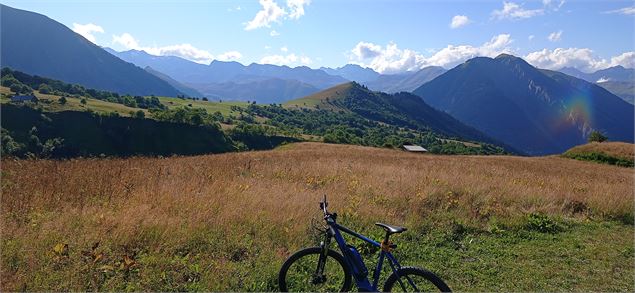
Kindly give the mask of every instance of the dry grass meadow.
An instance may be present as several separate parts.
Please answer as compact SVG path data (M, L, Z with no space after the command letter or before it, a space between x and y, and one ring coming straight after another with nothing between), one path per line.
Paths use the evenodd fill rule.
M577 146L569 150L570 152L577 153L589 153L593 152L602 153L616 157L632 161L635 156L635 145L630 143L618 142L604 142L600 143L596 142L592 142L584 145Z
M173 291L199 290L212 291L276 291L276 271L290 252L315 243L310 227L311 219L319 218L318 201L324 193L328 195L331 210L340 214L340 222L374 236L382 235L371 224L378 221L410 227L409 232L395 239L407 264L425 266L439 273L455 291L524 291L531 290L564 291L633 291L635 274L633 245L634 169L552 157L540 158L418 155L392 150L313 143L302 143L282 147L277 150L188 157L158 158L46 160L2 160L2 230L1 291L27 290L34 291L132 290Z

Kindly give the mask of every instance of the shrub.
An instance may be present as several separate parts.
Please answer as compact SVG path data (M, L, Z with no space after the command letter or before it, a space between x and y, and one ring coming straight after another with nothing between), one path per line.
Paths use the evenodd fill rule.
M592 131L588 139L588 142L600 142L600 143L605 141L609 138L602 133L598 131Z
M556 221L546 215L534 213L530 213L528 217L526 227L527 230L540 232L543 233L556 233L561 231L565 228Z

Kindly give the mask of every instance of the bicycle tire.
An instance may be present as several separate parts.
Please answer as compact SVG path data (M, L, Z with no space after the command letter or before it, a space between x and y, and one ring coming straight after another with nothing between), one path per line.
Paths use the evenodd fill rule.
M287 279L288 277L289 270L293 265L297 263L302 259L308 256L315 255L316 259L318 258L322 251L322 247L310 247L298 251L289 257L283 264L279 272L278 278L279 288L281 292L291 292L288 287L289 283ZM350 269L346 264L343 256L335 251L328 248L326 265L331 264L331 268L335 268L337 272L337 266L333 266L334 262L338 264L344 276L341 276L342 284L341 286L336 286L335 288L340 287L339 292L346 292L350 290L352 286L352 275ZM307 287L297 291L306 292L315 292L320 291L313 288L308 288L312 284L306 283ZM321 288L329 292L335 291L331 288ZM310 266L307 270L311 270Z
M390 275L384 284L383 292L392 292L393 288L402 289L400 284L398 283L398 279L400 279L406 284L413 289L413 293L417 291L421 292L422 288L432 287L428 285L433 285L438 290L442 292L451 292L451 290L447 284L439 277L433 273L427 270L415 267L401 267L396 273L394 272ZM404 276L408 276L412 278L417 277L416 279L420 285L415 291ZM426 281L420 282L421 278ZM393 286L397 283L397 287Z

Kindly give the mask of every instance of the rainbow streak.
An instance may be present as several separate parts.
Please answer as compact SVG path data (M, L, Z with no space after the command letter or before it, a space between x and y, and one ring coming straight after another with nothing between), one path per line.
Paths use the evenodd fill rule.
M583 131L590 131L590 127L594 125L593 102L589 94L585 93L578 93L571 97L564 99L564 104L560 116L554 124L554 130L557 134L563 132L575 125Z

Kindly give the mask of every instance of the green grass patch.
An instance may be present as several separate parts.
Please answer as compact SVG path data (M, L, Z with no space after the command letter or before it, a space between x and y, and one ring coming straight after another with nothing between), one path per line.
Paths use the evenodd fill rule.
M624 167L635 167L635 162L633 158L629 159L613 156L600 152L574 152L568 151L563 154L564 157L584 161L589 161L599 163L614 165Z
M200 108L204 109L210 114L217 112L219 112L225 116L230 115L238 115L239 113L232 110L232 106L244 108L250 105L246 102L234 101L227 101L219 102L196 100L192 100L176 98L166 97L158 97L161 102L169 108L185 107Z
M600 291L633 292L635 288L633 281L635 254L632 244L634 228L615 222L582 222L554 234L523 228L489 232L455 223L447 229L412 229L402 235L393 236L392 240L398 245L395 254L403 265L419 266L431 270L441 276L454 291ZM68 255L59 256L51 252L35 255L28 254L30 259L25 259L25 248L16 240L3 240L2 264L16 277L25 276L22 288L3 288L7 290L95 290L136 291L140 290L169 291L277 291L277 273L286 256L280 253L283 243L277 248L257 242L251 235L227 237L210 230L199 230L183 234L180 239L159 239L141 236L152 232L139 231L141 239L129 239L130 243L143 242L143 247L136 248L112 242L103 242L95 251L105 256L96 261L82 251L89 250L89 243L72 243ZM377 251L359 247L370 270L375 266ZM53 232L37 250L43 250L61 240ZM375 227L363 227L375 238L382 237ZM21 264L33 260L37 265L27 272ZM125 254L134 258L134 264L127 266L124 259ZM383 274L382 283L390 272L387 267ZM305 245L316 245L309 238Z

